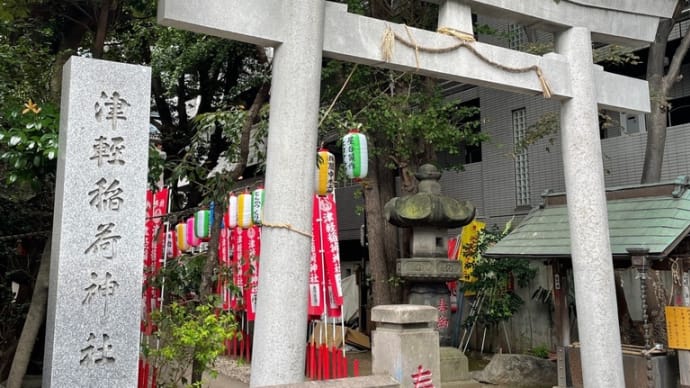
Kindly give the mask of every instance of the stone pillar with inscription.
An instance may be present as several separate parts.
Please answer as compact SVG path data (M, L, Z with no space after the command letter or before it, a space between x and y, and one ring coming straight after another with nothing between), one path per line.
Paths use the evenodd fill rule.
M139 332L144 243L145 197L148 156L148 127L150 107L150 68L134 65L77 57L72 57L64 67L55 201L43 383L43 387L135 387L137 383L137 366L139 355Z

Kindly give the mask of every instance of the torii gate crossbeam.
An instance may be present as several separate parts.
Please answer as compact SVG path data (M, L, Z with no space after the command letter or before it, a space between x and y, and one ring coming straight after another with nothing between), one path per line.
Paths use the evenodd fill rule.
M396 46L396 53L390 61L386 62L382 59L381 40L386 27L390 26L401 35L407 33L404 26L364 16L348 13L346 5L326 1L325 6L325 15L323 56L344 61L401 71L415 71L421 75L520 93L540 94L542 90L538 80L533 73L511 74L488 66L467 50L461 49L438 56L422 56L418 68L413 50L401 45ZM183 2L164 0L159 4L159 23L182 29L263 46L275 47L285 40L285 27L280 16L285 6L283 0L267 0L247 2L243 0L212 1L190 0ZM571 98L572 90L567 62L564 56L555 53L539 56L482 43L477 41L474 46L486 56L515 67L540 66L550 86L553 98L561 100ZM595 73L598 103L600 108L633 112L648 112L650 108L646 81L603 71L602 66L592 65ZM419 45L429 47L447 47L457 42L453 37L409 26L409 31ZM230 9L242 9L243 17L228 18L226 12ZM205 12L197 12L203 7Z

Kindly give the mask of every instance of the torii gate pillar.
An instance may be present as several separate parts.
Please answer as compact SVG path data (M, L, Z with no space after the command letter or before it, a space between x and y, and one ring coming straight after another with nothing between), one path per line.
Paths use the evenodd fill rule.
M268 133L265 190L266 196L264 212L266 223L286 223L300 231L311 231L312 196L314 191L315 155L317 144L321 70L323 39L324 0L291 0L283 9L285 40L275 47L272 73L269 127ZM262 262L259 274L257 317L255 322L254 353L250 385L254 387L303 382L304 377L305 354L307 327L307 289L309 269L310 238L285 229L264 227L262 233ZM277 193L283 198L274 198Z
M592 52L591 32L585 27L572 27L556 36L556 50L568 59L572 85L573 98L561 102L560 119L564 172L571 240L571 250L580 342L583 344L582 365L584 387L625 387L619 330L613 268L611 257L603 165L597 110L595 79L591 64Z

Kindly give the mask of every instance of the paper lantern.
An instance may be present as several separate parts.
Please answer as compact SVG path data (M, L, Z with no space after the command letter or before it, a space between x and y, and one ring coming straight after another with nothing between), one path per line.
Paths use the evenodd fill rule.
M238 210L237 225L242 228L248 228L253 225L252 220L251 214L252 206L252 194L246 191L238 196Z
M263 210L265 194L264 191L263 186L258 186L252 193L252 222L257 225L261 225L263 217Z
M195 232L195 222L194 217L190 217L186 222L186 236L187 244L191 247L196 247L200 245L200 239L196 237Z
M336 164L334 155L325 149L321 149L318 153L319 160L318 167L316 171L316 180L315 184L316 188L316 194L322 196L333 192L335 185L335 168Z
M355 129L354 129L344 136L342 143L343 155L346 175L351 179L360 179L366 177L368 169L368 154L366 137Z
M177 247L180 252L186 251L189 249L189 245L187 244L186 229L186 224L183 222L181 222L176 225L176 241Z
M227 228L232 229L237 226L237 222L238 206L237 197L233 192L229 196L227 210L224 216L225 217L224 221Z
M202 241L209 241L210 237L211 215L209 210L203 210L196 211L194 218L194 235Z

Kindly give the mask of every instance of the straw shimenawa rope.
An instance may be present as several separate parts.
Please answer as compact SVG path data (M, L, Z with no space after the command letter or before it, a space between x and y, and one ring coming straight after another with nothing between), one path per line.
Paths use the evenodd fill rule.
M279 228L286 229L290 231L294 232L309 238L311 239L312 235L309 233L300 230L295 228L290 224L284 223L276 223L262 222L262 227Z
M420 67L419 60L419 51L436 54L447 53L456 50L462 47L466 48L474 55L486 63L498 69L511 73L518 73L535 72L540 83L543 95L546 99L552 96L550 87L540 67L536 65L525 67L512 67L504 65L494 61L480 53L473 44L475 41L474 37L470 34L447 27L440 27L437 32L457 38L458 42L450 46L437 48L421 46L417 44L408 27L404 25L407 33L408 39L403 37L398 34L388 25L384 31L381 49L384 61L388 62L392 59L394 46L396 40L408 47L415 50L415 58L418 71Z

